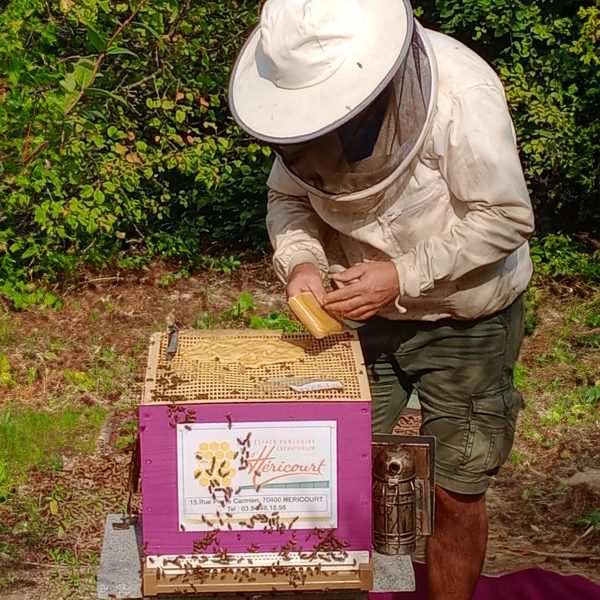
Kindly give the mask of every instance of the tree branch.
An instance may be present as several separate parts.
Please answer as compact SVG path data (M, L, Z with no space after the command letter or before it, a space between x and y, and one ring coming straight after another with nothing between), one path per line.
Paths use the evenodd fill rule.
M106 45L106 50L102 51L98 56L93 67L91 76L89 80L90 84L94 81L107 55L107 50L111 47L114 42L133 21L139 13L148 0L141 0L135 9L119 26L111 36ZM77 96L65 109L64 116L67 116L77 105L84 95L87 88L83 87L82 88Z
M78 94L64 110L64 117L73 111L84 95L87 88L95 79L107 55L107 51L128 26L132 23L148 0L140 0L139 4L133 11L117 28L108 40L105 50L99 53L97 57L92 71L92 75L87 86L82 88ZM22 158L21 163L26 166L37 157L47 146L48 142L44 141L28 154Z

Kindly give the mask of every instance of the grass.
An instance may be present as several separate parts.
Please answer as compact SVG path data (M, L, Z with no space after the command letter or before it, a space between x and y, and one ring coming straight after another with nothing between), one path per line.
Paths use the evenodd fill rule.
M559 337L550 347L549 351L539 356L537 359L541 367L550 365L554 363L561 363L570 364L576 361L576 354L571 351L571 345L566 337Z
M61 470L63 455L87 454L93 451L98 433L106 415L106 410L101 407L83 407L53 412L36 410L8 403L0 408L0 502L5 501L17 485L26 481L32 470Z
M0 314L0 346L9 345L13 341L15 333L15 329L14 324L10 318L10 315L3 311Z
M515 384L524 394L526 406L521 417L519 432L520 437L529 442L528 451L532 450L531 443L543 449L553 448L569 436L574 427L590 427L599 419L600 391L600 361L596 351L600 346L600 333L597 329L600 319L600 292L596 289L586 289L585 293L574 293L571 288L555 284L551 290L532 285L527 294L527 306L529 310L527 325L529 336L525 343L525 348L533 343L533 349L525 352L520 363L515 366ZM510 460L518 467L524 464L523 456L529 453L519 447Z
M575 388L566 393L559 394L555 401L541 414L541 424L547 427L566 425L570 426L592 422L598 418L598 405L600 397L599 388L595 386L588 388Z
M579 325L585 325L592 328L600 327L600 296L594 297L591 301L582 304L578 303L569 310L567 312L567 320L571 323Z
M544 292L539 286L531 285L527 290L525 296L525 309L526 313L525 328L526 334L531 335L535 330L538 324L538 310L544 298Z
M137 421L133 422L129 422L121 424L117 432L117 436L114 445L117 450L123 450L133 445L137 437L138 427Z
M522 392L526 392L531 391L535 388L535 384L532 380L527 368L521 363L516 363L514 370L514 383L516 388Z
M513 449L510 453L509 457L509 461L517 467L520 467L524 465L526 461L526 457L524 453L519 450Z
M11 387L15 385L15 381L13 375L9 359L5 354L0 353L0 387Z
M5 540L14 540L14 543L2 542L0 550L10 561L3 566L0 560L0 592L11 589L13 584L12 567L31 549L37 549L47 543L49 531L53 530L53 538L60 544L67 542L73 519L71 503L72 490L58 484L44 492L14 493L19 486L24 490L36 490L36 481L46 473L61 473L65 458L78 457L91 454L95 449L98 434L106 416L106 409L100 406L72 406L68 409L40 410L14 403L8 403L0 407L0 509L6 509L8 514L19 515L0 525L0 537ZM49 558L54 566L50 576L64 592L60 597L71 597L73 590L79 590L84 584L92 587L95 568L90 568L91 558L81 563L69 548L46 547Z
M13 321L0 313L0 352L9 359L4 371L15 383L0 389L9 402L0 408L0 486L10 497L1 506L12 518L0 523L0 552L12 558L11 571L21 558L46 562L64 593L46 594L48 598L83 597L83 590L92 589L97 554L86 555L91 522L100 521L125 495L115 477L107 475L110 486L96 473L89 475L101 483L91 491L77 488L78 473L63 467L63 459L92 452L106 410L130 409L138 400L149 331L164 328L164 316L173 309L183 326L243 328L250 327L299 328L286 314L283 300L256 286L240 295L239 288L222 284L213 290L173 278L179 290L190 291L198 303L171 299L166 278L160 282L161 294L152 293L152 311L125 285L112 295L100 291L88 301L75 299L75 327L64 326L66 319L42 321L23 329L23 313L16 314ZM515 476L507 489L515 495L515 506L507 518L525 515L523 528L516 532L528 536L531 522L550 532L567 523L566 536L570 541L581 533L584 545L600 535L598 506L581 501L574 507L572 488L558 489L557 484L575 469L591 468L584 457L585 440L598 414L600 375L598 358L600 313L600 293L586 288L585 295L554 282L532 287L528 293L528 335L515 375L516 386L525 394L526 406L520 417L516 444L508 460ZM124 457L135 441L137 425L133 417L116 426L110 441L112 451ZM13 586L10 573L3 573L0 562L0 592ZM95 456L71 462L86 467L104 458ZM88 519L83 530L78 520L84 513ZM137 316L130 324L123 316L129 314ZM31 415L43 407L38 420ZM10 495L17 485L23 493Z
M211 314L203 313L199 314L193 326L197 329L210 329L214 327L231 325L248 327L252 329L279 329L288 332L298 332L303 330L302 326L296 321L291 319L285 314L279 311L274 311L265 315L253 296L247 292L242 292L228 310L224 311L215 317Z
M600 531L600 508L595 509L591 509L586 511L580 516L574 519L573 520L573 524L580 527L591 528Z
M62 394L66 397L76 396L82 393L91 393L97 403L104 403L106 397L126 386L135 376L137 368L137 363L134 357L121 354L113 348L100 345L95 346L91 345L87 358L87 368L82 370L70 369L62 369L61 374L65 387ZM110 400L111 406L115 406L114 401Z
M55 547L47 549L47 554L49 559L55 568L52 573L52 578L60 591L62 597L69 598L87 588L92 588L95 581L94 574L97 568L99 561L97 555L88 552L85 557L79 558L70 550L62 547Z

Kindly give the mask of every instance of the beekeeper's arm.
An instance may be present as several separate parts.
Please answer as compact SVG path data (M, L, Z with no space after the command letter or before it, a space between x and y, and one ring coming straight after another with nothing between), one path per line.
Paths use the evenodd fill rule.
M357 282L330 293L324 301L328 309L358 320L370 317L389 300L389 296L374 293L379 281L396 285L399 296L417 297L434 287L437 280L456 280L475 269L501 261L525 243L534 228L533 212L517 150L512 122L501 89L491 85L477 85L464 90L454 98L448 99L451 118L433 131L433 151L439 169L456 201L464 207L464 217L445 233L425 238L409 251L391 260L396 272L393 279L390 264L380 263L364 264L350 268L335 278L345 284L347 279Z
M415 297L432 288L437 280L455 280L478 268L502 260L525 243L534 228L533 212L517 150L513 125L501 90L491 85L478 85L465 90L452 99L452 118L446 126L434 132L434 152L438 160L438 166L454 197L466 210L464 217L444 234L431 237L420 242L409 252L393 260L398 272L402 295Z
M274 252L273 263L276 274L287 286L288 297L306 291L311 291L320 302L325 293L322 281L329 267L324 248L324 241L329 231L328 227L313 210L305 190L296 184L284 170L277 159L274 164L267 183L268 188L267 229Z

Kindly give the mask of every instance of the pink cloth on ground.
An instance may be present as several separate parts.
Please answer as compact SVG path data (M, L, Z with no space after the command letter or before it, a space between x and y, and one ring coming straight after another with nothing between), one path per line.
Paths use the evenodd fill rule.
M496 577L484 576L480 577L473 600L600 600L600 586L579 575L566 576L538 568L530 568ZM369 600L428 600L425 565L414 563L416 586L416 592L393 593L389 592L369 594Z

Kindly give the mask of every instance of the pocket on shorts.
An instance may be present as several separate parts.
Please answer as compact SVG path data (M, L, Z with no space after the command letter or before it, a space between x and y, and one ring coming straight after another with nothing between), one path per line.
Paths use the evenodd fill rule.
M490 475L495 475L508 456L514 439L516 414L519 410L514 404L517 399L512 396L516 393L520 396L509 384L499 388L471 395L471 412L469 416L469 434L462 467L466 472Z

